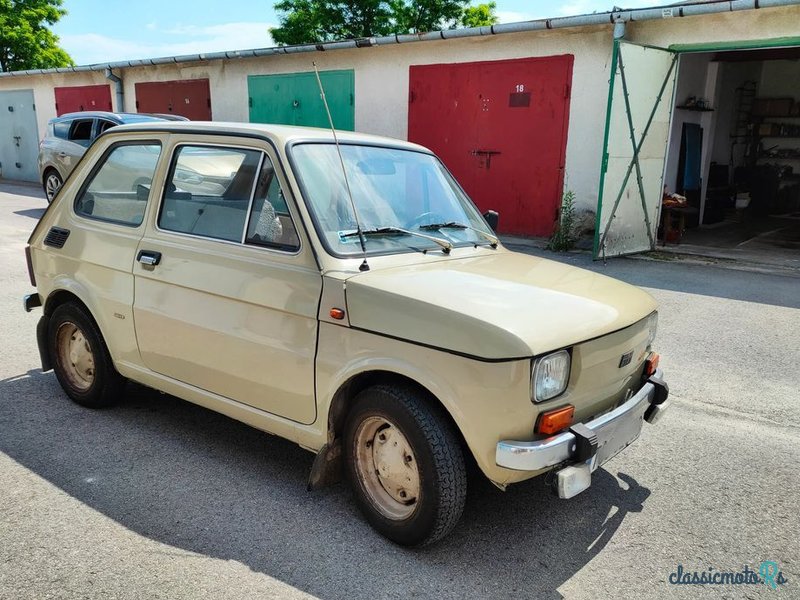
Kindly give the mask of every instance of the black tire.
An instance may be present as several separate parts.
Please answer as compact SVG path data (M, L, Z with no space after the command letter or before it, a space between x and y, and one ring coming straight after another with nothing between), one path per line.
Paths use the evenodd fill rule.
M106 345L94 321L79 304L68 302L57 307L48 321L48 347L55 374L61 386L69 397L78 404L90 408L102 408L114 404L123 392L125 380L115 369Z
M345 468L360 509L370 524L385 537L401 545L418 547L432 544L450 532L460 519L465 504L467 484L465 461L457 435L439 407L432 406L414 388L392 385L377 385L361 392L356 398L347 419L344 436ZM381 508L380 500L376 501L370 494L370 484L358 462L359 446L370 447L369 443L364 444L364 429L368 423L384 420L399 431L413 452L419 484L412 488L419 493L412 505L404 510L411 510L410 514L390 517ZM371 467L383 486L377 462L363 466L365 452L374 457L378 446L370 450L362 450L362 466L368 471ZM406 456L407 462L411 463L412 459ZM377 432L386 431L378 427Z
M43 187L48 204L52 202L56 194L63 184L63 179L59 173L54 168L49 168L44 172Z

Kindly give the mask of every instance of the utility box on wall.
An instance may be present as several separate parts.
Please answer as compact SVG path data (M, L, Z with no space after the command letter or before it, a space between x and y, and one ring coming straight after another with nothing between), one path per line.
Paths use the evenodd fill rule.
M318 83L314 72L305 72L275 75L248 75L249 111L249 122L306 126L328 128L329 122L321 97ZM335 128L350 131L355 130L354 71L350 70L320 71L320 76Z

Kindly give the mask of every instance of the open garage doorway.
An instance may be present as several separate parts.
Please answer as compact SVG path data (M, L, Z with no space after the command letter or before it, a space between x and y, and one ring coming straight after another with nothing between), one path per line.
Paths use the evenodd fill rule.
M664 247L684 253L777 263L791 261L800 268L800 39L741 43L732 42L715 46L678 46L655 48L622 41L615 42L613 75L610 87L594 257L619 255Z
M800 47L785 47L699 51L681 55L668 155L666 161L664 183L668 194L675 193L686 198L686 209L662 207L659 232L660 244L681 246L683 251L747 259L800 260Z

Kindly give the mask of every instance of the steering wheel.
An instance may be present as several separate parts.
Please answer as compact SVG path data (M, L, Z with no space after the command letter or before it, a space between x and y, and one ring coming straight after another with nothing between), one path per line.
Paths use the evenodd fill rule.
M418 225L437 223L443 223L447 221L441 214L434 211L428 211L419 214L405 225L405 229L411 229Z

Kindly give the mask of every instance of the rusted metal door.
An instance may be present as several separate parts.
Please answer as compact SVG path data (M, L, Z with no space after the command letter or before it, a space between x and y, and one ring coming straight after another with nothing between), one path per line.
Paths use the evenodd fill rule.
M137 113L154 113L178 115L183 116L191 120L207 121L212 119L209 79L192 79L171 81L135 83Z
M440 156L481 210L493 209L501 212L500 229L504 233L543 236L553 233L561 201L563 183L573 56L557 56L484 62L414 66L410 67L409 140L425 145Z
M112 104L110 86L106 84L101 85L58 87L54 88L55 95L56 111L58 116L68 113L86 111L112 111Z

